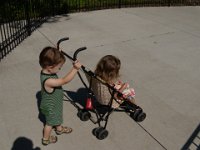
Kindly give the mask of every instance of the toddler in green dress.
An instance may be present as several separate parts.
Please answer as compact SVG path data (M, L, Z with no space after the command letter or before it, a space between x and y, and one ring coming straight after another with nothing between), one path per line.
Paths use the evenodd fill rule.
M41 84L41 102L40 109L42 113L45 117L46 122L43 131L42 145L47 145L51 143L56 143L57 141L57 136L55 136L51 135L52 129L54 127L55 127L55 131L57 135L59 135L65 133L71 133L73 129L69 127L65 127L61 125L63 122L63 92L62 85L66 84L72 80L78 71L81 67L81 65L79 61L74 61L73 66L69 72L63 77L62 78L58 78L57 74L62 67L65 62L65 58L63 54L57 49L53 47L45 47L40 54L39 58L39 62L42 69L40 76Z

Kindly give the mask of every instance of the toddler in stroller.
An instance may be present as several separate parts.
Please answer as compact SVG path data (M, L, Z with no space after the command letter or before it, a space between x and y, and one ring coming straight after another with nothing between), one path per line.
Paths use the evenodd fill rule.
M118 78L120 77L119 73L121 65L121 61L116 57L112 55L107 55L103 57L102 57L98 63L95 70L95 74L104 82L105 82L121 93L123 95L114 95L114 101L112 101L112 108L116 108L120 106L124 101L125 100L129 102L131 104L135 104L135 92L133 88L129 88L129 84L128 83L124 83ZM92 85L92 89L94 93L94 94L97 98L97 100L100 104L105 105L109 105L109 104L111 97L111 93L112 93L109 88L105 85L95 80Z

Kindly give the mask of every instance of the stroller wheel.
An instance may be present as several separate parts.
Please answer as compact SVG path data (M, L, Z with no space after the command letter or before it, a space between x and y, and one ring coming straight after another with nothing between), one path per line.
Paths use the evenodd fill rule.
M96 135L97 139L101 140L105 139L108 135L108 131L102 127L98 128L97 127Z
M103 127L96 127L98 128L94 128L92 131L93 135L96 136L99 129Z
M146 117L146 113L142 112L139 114L138 113L137 120L138 122L142 122Z
M146 115L147 114L143 113L142 109L137 109L132 113L130 113L131 119L132 117L135 121L139 122L143 121L145 119ZM143 117L143 120L142 119Z
M87 110L83 109L84 110L79 110L78 114L79 118L83 121L85 121L90 120L88 119L92 116L91 115Z

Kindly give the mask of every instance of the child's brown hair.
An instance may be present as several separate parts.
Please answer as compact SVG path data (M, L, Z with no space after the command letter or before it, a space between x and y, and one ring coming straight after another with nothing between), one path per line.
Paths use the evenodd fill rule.
M101 78L107 82L110 83L115 80L119 77L119 72L121 65L121 61L116 57L112 55L107 55L103 57L102 57L98 63L96 67L95 73Z
M39 56L39 63L42 68L45 68L49 66L55 66L62 62L64 63L66 59L65 58L63 54L57 49L53 47L45 47L41 52Z

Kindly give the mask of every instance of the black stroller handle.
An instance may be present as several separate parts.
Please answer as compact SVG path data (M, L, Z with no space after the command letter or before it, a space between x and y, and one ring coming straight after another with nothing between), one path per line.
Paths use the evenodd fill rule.
M70 60L75 61L77 60L77 57L78 53L82 51L88 49L86 47L82 47L78 49L74 52L73 57L72 57L63 51L61 51L64 55L70 59Z
M73 58L69 55L63 51L61 49L61 53L68 58L73 61L75 61L74 58Z
M73 59L76 60L77 58L78 53L82 51L87 49L87 47L82 47L78 49L74 52Z
M59 51L60 46L59 48L61 42L68 40L69 40L69 37L67 37L60 39L57 43L57 48Z
M61 51L62 54L68 58L73 61L76 61L77 59L77 57L78 53L82 51L88 49L86 47L82 47L78 49L74 52L73 57L73 58L69 55L63 51ZM83 84L86 88L88 88L86 84L81 76L81 75L78 71L78 75ZM88 72L86 70L86 67L82 65L81 68L84 72Z
M67 57L73 61L75 61L77 58L77 56L79 52L88 49L86 47L83 47L79 48L74 52L73 57L72 57L63 51L61 50L62 53ZM61 42L68 40L69 40L69 37L64 37L66 38L60 38L62 39L58 40L57 45L57 49L60 50L60 46Z

